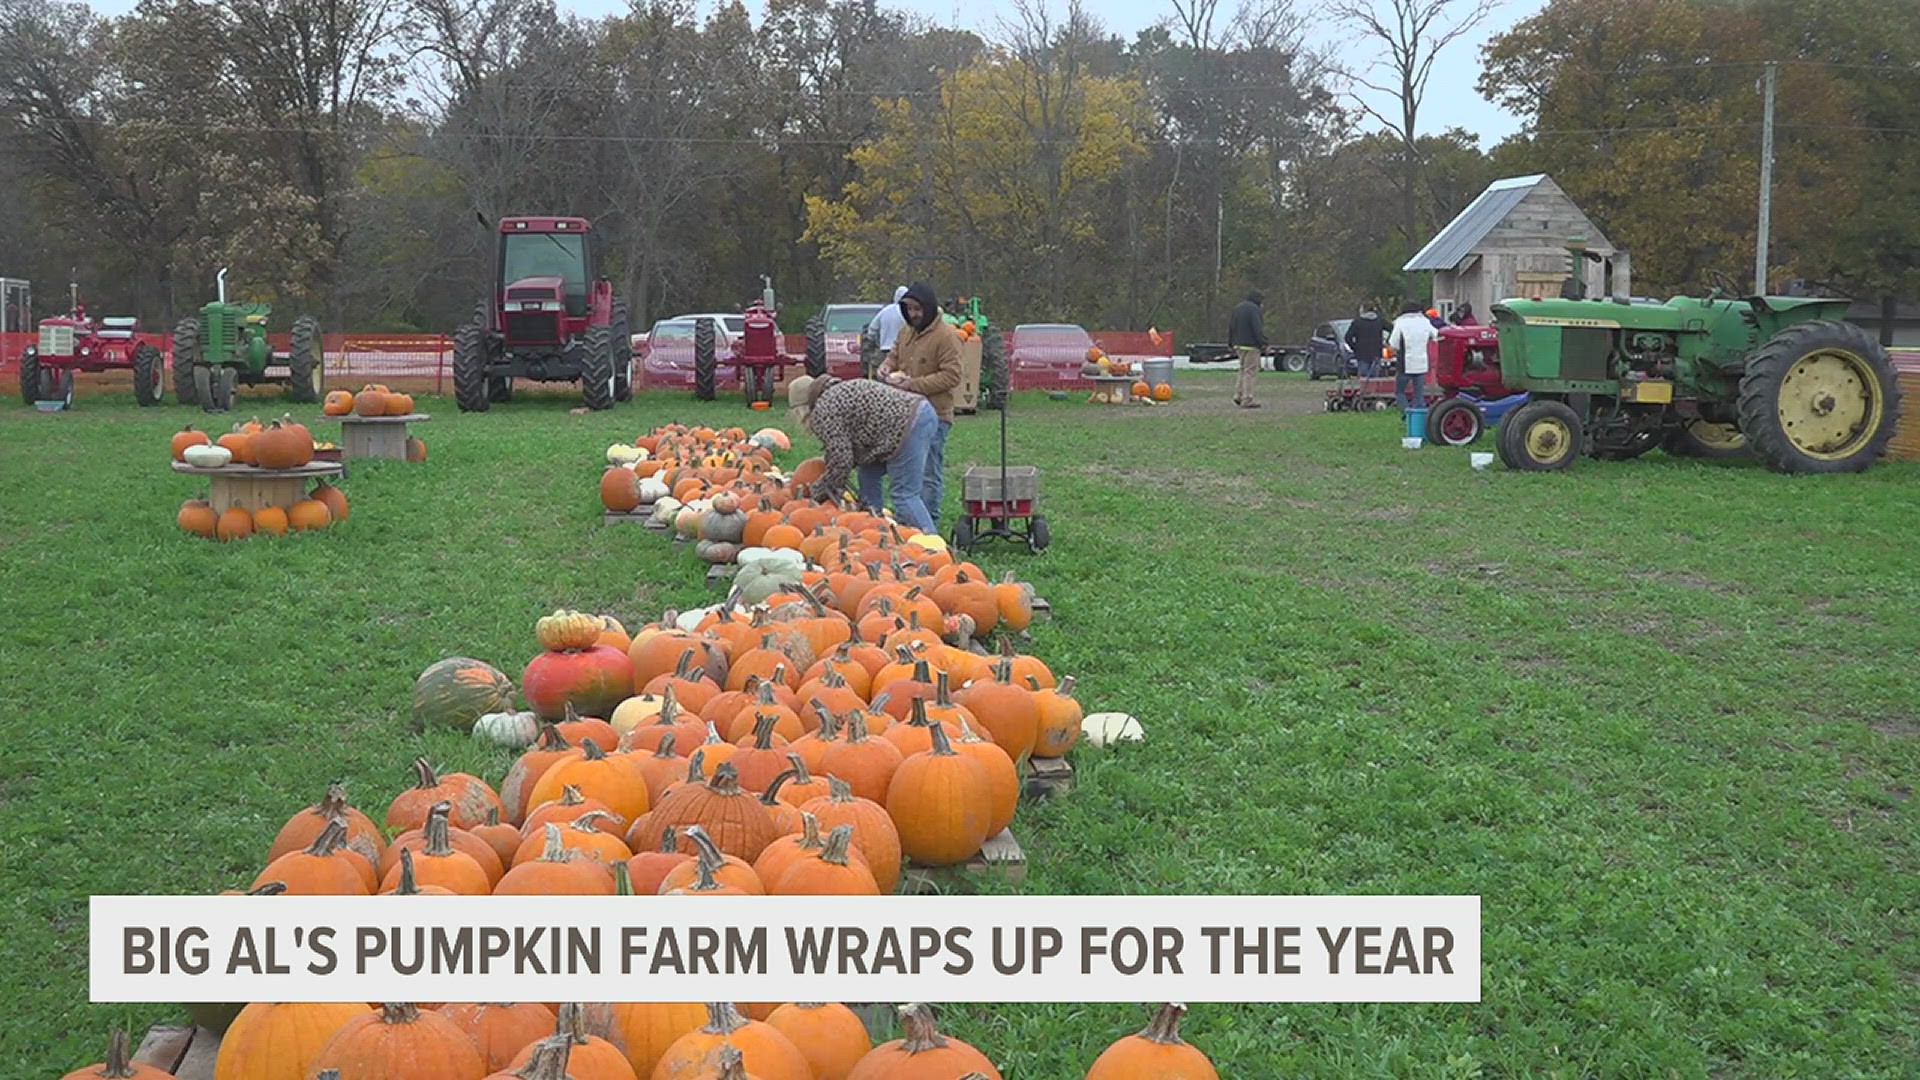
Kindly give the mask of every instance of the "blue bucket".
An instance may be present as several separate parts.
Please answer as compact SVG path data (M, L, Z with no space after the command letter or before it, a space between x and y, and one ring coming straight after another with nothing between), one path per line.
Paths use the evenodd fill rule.
M1424 406L1405 410L1406 428L1406 436L1410 438L1423 438L1425 434L1428 411Z

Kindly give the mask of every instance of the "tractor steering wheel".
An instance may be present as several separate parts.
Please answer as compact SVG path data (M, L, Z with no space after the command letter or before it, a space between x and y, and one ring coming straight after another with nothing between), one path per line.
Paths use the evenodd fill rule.
M1715 300L1736 298L1741 294L1739 286L1728 275L1717 269L1709 268L1705 272L1711 286L1706 300L1710 303Z

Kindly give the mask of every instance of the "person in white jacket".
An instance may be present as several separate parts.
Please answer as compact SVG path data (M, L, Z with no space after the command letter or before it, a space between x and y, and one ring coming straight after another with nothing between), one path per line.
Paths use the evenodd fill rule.
M1429 365L1429 347L1437 335L1431 321L1418 303L1408 303L1395 321L1390 336L1390 344L1400 365L1395 381L1395 397L1403 410L1425 406L1424 385Z
M892 302L884 306L873 316L868 325L868 330L874 333L878 348L880 359L875 371L865 373L869 378L882 378L889 369L890 356L898 336L907 323L899 302L908 292L908 286L897 286Z

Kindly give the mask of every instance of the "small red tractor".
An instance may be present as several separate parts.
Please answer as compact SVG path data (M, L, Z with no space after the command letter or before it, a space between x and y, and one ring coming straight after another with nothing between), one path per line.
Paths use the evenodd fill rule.
M164 362L161 351L154 343L138 341L139 320L132 317L90 318L79 298L77 285L70 285L70 313L40 320L38 348L30 347L21 354L20 387L25 403L58 402L61 409L72 408L75 373L132 369L136 401L143 407L160 404L163 392Z
M454 334L452 367L456 401L461 412L485 412L492 403L511 401L515 379L580 382L585 406L599 411L632 397L634 367L627 309L613 294L611 281L596 275L590 223L580 217L506 217L498 223L493 296Z
M783 368L790 364L804 362L804 358L786 354L778 325L774 291L769 279L761 297L744 308L744 329L734 340L728 363L738 368L748 405L770 405ZM700 318L695 324L695 396L701 400L714 400L719 362L715 345L715 332L710 318Z
M1474 443L1489 426L1497 424L1507 411L1529 400L1526 393L1508 388L1502 381L1497 330L1493 326L1465 325L1445 327L1438 332L1430 366L1430 381L1438 386L1442 398L1428 408L1426 441L1441 445L1462 446Z

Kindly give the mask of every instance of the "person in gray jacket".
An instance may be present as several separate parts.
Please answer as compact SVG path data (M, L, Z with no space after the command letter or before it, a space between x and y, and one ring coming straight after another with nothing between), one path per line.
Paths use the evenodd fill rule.
M1263 324L1262 311L1262 295L1257 291L1252 291L1231 311L1227 343L1237 352L1239 367L1234 403L1241 408L1257 408L1260 404L1254 400L1255 379L1259 369L1260 358L1268 343Z

